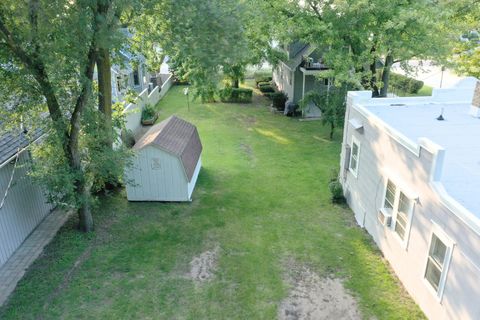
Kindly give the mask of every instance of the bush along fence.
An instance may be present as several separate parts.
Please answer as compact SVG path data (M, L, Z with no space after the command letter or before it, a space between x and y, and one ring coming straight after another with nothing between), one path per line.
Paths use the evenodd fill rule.
M171 74L167 75L161 74L163 82L161 87L156 86L149 94L147 89L146 89L140 93L135 102L128 104L125 108L123 112L125 116L125 124L126 130L131 132L135 134L139 131L141 127L142 115L145 106L155 106L163 97L168 91L172 85L173 81L173 78ZM164 81L164 77L166 78Z
M419 80L414 79L400 74L392 73L390 76L390 84L393 89L396 90L409 94L417 94L422 87L424 86L424 82Z

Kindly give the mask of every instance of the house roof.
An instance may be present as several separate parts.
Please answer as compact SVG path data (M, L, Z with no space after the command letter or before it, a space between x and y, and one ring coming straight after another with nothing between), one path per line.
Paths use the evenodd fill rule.
M134 150L139 150L147 146L153 146L165 151L179 158L180 158L189 182L190 182L202 151L202 146L198 132L194 125L186 121L175 116L171 116L165 120L153 126L133 147Z
M316 49L316 47L312 45L307 45L297 52L296 55L284 63L288 66L289 69L293 70L297 68L302 62L304 56L310 56Z
M478 198L478 190L480 190L480 118L473 117L470 113L471 106L479 101L479 97L474 92L480 93L480 87L475 78L467 78L453 87L444 89L434 89L432 97L385 98L379 99L368 98L360 102L361 108L367 111L370 119L379 119L386 127L394 137L411 150L432 142L444 151L444 158L437 161L438 166L436 177L448 195L458 204L476 217L476 221L480 222L480 202ZM444 121L436 120L443 113Z
M2 165L11 158L16 155L18 151L26 147L33 141L39 138L43 133L41 129L37 129L26 133L21 130L11 131L6 133L0 134L0 165Z

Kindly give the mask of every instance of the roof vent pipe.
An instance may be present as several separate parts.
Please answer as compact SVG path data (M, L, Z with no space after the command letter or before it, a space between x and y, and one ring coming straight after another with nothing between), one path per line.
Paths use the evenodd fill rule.
M441 113L436 119L439 121L444 121L445 120L443 116L444 109L443 107Z

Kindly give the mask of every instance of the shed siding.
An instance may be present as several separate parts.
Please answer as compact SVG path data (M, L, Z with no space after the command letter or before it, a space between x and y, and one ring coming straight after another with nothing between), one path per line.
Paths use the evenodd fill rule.
M415 155L384 131L382 127L366 118L349 104L347 110L341 159L342 168L346 163L346 145L351 145L352 135L361 143L358 168L358 178L354 177L348 170L342 170L341 178L347 199L358 223L366 228L382 251L394 270L409 292L430 319L478 319L480 312L480 285L480 237L444 206L429 184L429 178L434 156L424 149L420 149L420 156ZM414 204L412 223L407 248L402 246L398 237L392 230L381 225L377 218L378 209L382 207L385 187L385 177L394 176L402 183L401 189L418 195L419 201ZM432 220L441 227L455 243L447 277L442 302L438 300L423 281L431 231L433 227ZM361 120L364 125L363 131L356 131L347 121L354 118Z
M23 242L27 237L52 209L52 205L47 203L46 198L38 185L33 184L27 173L30 167L30 158L28 152L24 152L20 154L11 187L9 191L4 205L0 210L0 266L4 264L13 253ZM8 164L0 169L0 197L2 198L7 187L14 165Z
M201 156L200 157L198 161L194 172L191 180L188 184L188 196L191 201L191 197L196 184L197 179L202 165Z
M132 183L127 183L127 197L129 201L189 201L188 188L188 184L184 170L180 160L166 152L151 146L148 146L138 151L132 167L126 169L126 173L127 181L133 180ZM157 159L161 167L157 170L152 170L153 158Z

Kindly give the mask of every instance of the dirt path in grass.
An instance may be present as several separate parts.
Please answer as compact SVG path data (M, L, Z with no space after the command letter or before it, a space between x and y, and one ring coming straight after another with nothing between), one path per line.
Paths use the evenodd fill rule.
M212 250L208 250L193 258L190 264L190 272L188 276L192 279L197 282L202 282L210 280L214 277L217 268L217 264L219 252L219 246L215 246Z
M356 320L362 318L356 301L344 288L340 279L336 278L322 278L305 266L300 267L296 266L291 266L286 280L292 288L288 297L282 301L279 310L278 318L281 320L320 320L324 319L347 320Z

